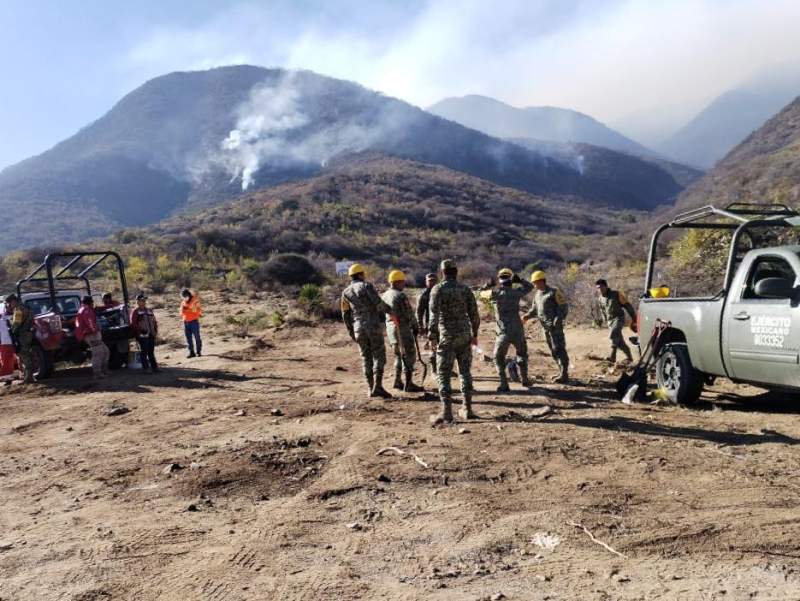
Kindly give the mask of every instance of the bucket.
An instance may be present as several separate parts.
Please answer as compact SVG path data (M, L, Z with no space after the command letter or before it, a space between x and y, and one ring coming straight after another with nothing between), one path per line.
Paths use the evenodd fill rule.
M140 351L129 351L127 365L128 369L142 369L141 355Z

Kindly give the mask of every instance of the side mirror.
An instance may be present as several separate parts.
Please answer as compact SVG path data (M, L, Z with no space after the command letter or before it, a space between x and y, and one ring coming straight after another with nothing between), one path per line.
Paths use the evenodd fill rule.
M765 278L757 282L754 291L756 296L762 298L785 299L793 298L795 294L793 281L788 279L771 277Z

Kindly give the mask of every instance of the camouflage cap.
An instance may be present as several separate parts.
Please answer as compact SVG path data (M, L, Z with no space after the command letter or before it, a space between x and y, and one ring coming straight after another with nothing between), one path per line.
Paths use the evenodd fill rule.
M443 272L447 270L456 269L457 267L455 261L451 259L446 259L441 262L440 267L441 271L443 271Z
M438 275L435 273L427 273L425 277L426 280L434 280L438 279Z

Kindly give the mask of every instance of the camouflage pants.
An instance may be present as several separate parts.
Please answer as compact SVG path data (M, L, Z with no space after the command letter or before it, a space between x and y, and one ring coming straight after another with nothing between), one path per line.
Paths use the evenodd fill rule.
M550 327L544 329L546 340L552 356L556 361L563 371L569 367L569 358L566 349L566 344L563 327Z
M624 339L623 330L625 323L623 319L616 319L609 322L609 338L611 345L612 355L615 355L617 349L622 350L626 355L630 354L630 350Z
M437 380L440 398L443 400L452 398L451 379L454 363L457 362L460 376L462 394L471 393L473 389L471 370L472 355L471 344L471 337L467 335L443 340L438 343L437 350Z
M362 359L364 375L371 380L375 373L382 373L386 362L386 354L383 334L381 330L377 329L375 330L361 330L356 335L356 341L359 346Z
M410 336L403 336L399 339L399 343L393 343L392 347L394 354L394 367L396 375L402 373L404 369L408 371L413 371L416 361L416 349L413 334Z
M20 334L18 338L19 346L18 355L23 375L23 380L29 380L33 375L34 366L33 353L33 333L26 333L24 334Z
M523 370L527 370L528 360L528 350L527 343L524 332L505 332L497 335L495 342L494 353L495 364L499 374L504 374L506 367L506 358L510 346L514 346L517 357L521 360L520 363ZM522 372L527 374L527 371Z

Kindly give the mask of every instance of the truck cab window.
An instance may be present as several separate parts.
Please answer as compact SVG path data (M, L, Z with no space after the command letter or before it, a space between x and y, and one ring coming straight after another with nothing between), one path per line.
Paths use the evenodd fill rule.
M760 298L755 292L755 288L759 281L768 278L777 278L784 279L794 284L796 277L794 270L790 264L784 259L777 257L761 257L754 262L749 273L742 295L742 299L752 299L756 300Z

